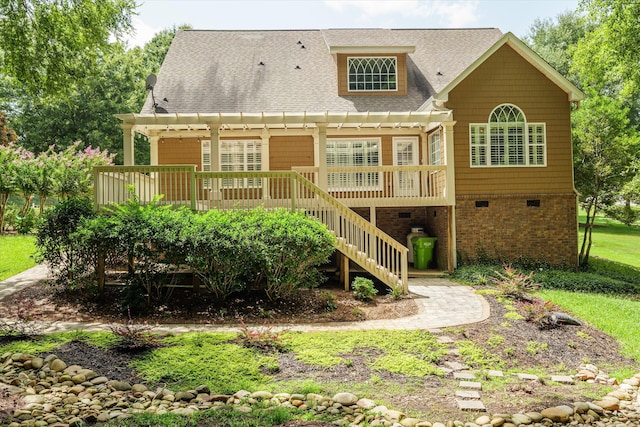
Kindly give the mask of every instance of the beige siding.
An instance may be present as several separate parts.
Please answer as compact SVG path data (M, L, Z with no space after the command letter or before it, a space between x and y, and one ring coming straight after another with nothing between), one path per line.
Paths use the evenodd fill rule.
M312 136L275 136L270 138L269 143L269 161L271 170L289 170L295 166L314 166L314 141Z
M455 125L455 145L456 195L535 193L567 193L573 190L570 114L570 105L567 94L510 48L505 45L455 88L450 94L446 106L454 111ZM528 122L545 122L546 126L547 167L500 167L470 168L469 123L486 123L492 110L502 103L510 103L519 107L524 113Z

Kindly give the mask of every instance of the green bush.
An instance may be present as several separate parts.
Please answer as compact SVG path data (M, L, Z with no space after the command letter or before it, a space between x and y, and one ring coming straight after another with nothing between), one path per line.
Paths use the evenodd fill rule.
M535 280L541 288L593 293L622 294L640 294L640 270L631 266L591 257L588 269L580 272L558 269L540 268L535 270ZM492 276L500 268L496 265L491 266L481 265L468 265L457 269L451 277L457 281L473 285L483 284L486 277Z
M364 301L371 301L375 296L378 292L374 285L373 281L370 279L362 277L355 277L351 284L355 298Z
M143 290L147 305L165 301L171 294L173 287L168 285L174 284L177 277L176 273L179 265L184 263L183 251L185 246L183 230L188 229L193 216L188 209L174 209L170 206L161 206L155 201L144 205L133 193L131 198L122 204L107 209L107 213L88 223L82 239L87 245L92 244L101 255L112 262L125 259L128 272L127 287L123 292L124 300L123 308L132 309L141 309L140 304L137 298L139 291Z
M256 250L259 245L252 241L254 231L248 229L245 219L246 215L242 212L222 212L213 210L196 217L191 228L185 230L185 238L187 249L186 263L190 266L206 287L218 300L225 300L231 293L245 289L248 283L256 277L261 252Z
M95 216L92 203L88 198L70 198L45 211L36 231L36 245L39 252L38 257L38 262L45 262L51 270L56 282L70 286L77 286L83 278L90 274L93 270L95 255L95 251L88 248L79 242L75 233L84 221Z
M316 267L327 262L334 249L333 245L334 239L323 224L317 220L307 217L303 212L293 212L282 209L274 211L254 210L247 213L248 228L252 231L251 239L253 250L260 254L260 268L265 280L265 291L270 300L291 298L299 288L312 288L320 284L324 277Z

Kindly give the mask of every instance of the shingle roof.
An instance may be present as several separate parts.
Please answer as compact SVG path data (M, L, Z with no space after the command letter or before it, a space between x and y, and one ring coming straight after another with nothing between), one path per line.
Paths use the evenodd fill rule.
M154 92L157 103L171 113L200 113L330 111L341 112L364 111L415 111L430 97L442 89L477 59L501 37L503 33L495 29L329 29L328 30L224 31L181 30L177 33L160 70ZM335 59L329 52L329 46L415 46L415 51L408 54L408 92L406 96L338 96ZM141 112L152 113L152 102L149 96Z

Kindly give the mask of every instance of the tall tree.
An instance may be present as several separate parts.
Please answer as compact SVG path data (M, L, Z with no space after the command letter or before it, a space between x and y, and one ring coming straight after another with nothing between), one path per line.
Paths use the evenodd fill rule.
M638 139L634 128L629 125L628 110L622 103L607 96L593 93L573 115L574 162L575 176L575 184L580 194L580 201L586 213L586 218L579 256L580 265L584 267L588 264L592 239L592 231L596 214L607 207L613 205L620 200L620 192L631 179L629 172L638 148Z
M575 183L581 205L587 213L587 217L580 252L580 262L583 266L588 263L593 223L596 214L600 212L627 221L633 220L630 209L624 209L619 205L622 200L628 207L636 187L630 184L638 168L633 166L638 163L638 98L633 96L635 84L626 83L632 75L612 66L608 53L610 48L603 46L604 34L611 35L613 30L605 28L605 23L610 21L609 14L615 9L618 19L626 14L623 3L610 0L588 0L583 3L583 10L589 13L569 12L558 16L556 21L548 20L535 22L526 41L552 65L586 92L589 96L572 116L573 132ZM611 25L617 28L634 26L613 21ZM618 37L625 37L621 31L616 30Z
M110 36L118 37L131 30L131 17L137 6L134 0L0 0L0 73L15 77L31 95L62 93L75 86L79 79L85 77L99 57L99 49L108 46Z
M14 115L12 123L21 140L21 145L35 153L46 151L50 145L56 145L57 149L63 149L77 141L82 141L84 147L90 146L104 149L117 154L115 163L123 163L122 131L114 114L140 111L146 97L145 78L149 73L157 72L176 32L174 28L161 31L142 48L138 47L128 49L121 43L117 42L110 44L109 48L101 51L97 59L95 69L63 97L54 96L34 98L14 89L12 105L3 105L0 95L0 110L6 108L9 113ZM136 139L136 164L144 164L148 162L148 143L141 136ZM0 91L11 91L10 86Z
M577 47L574 58L576 70L581 74L584 83L602 93L614 94L628 98L634 96L640 87L640 20L640 2L636 1L608 0L583 0L581 5L588 14L588 18L594 27L580 42Z
M569 11L559 15L554 19L548 18L544 19L536 18L523 40L559 72L577 85L581 84L580 77L576 72L572 72L573 55L579 42L588 32L592 30L594 25L578 12Z

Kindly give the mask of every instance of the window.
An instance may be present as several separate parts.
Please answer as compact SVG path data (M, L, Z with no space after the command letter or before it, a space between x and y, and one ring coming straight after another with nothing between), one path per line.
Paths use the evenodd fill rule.
M544 123L527 123L524 114L518 107L508 104L504 104L497 107L490 115L488 123L470 123L470 144L471 166L544 166L546 162L546 129Z
M220 140L220 167L221 171L236 172L252 172L261 170L261 140ZM229 178L222 181L223 188L260 188L262 180L258 178L239 178L235 179ZM211 171L211 150L210 141L202 141L202 171ZM211 188L210 180L204 180L204 188Z
M418 137L393 137L393 164L399 166L414 166L419 164L418 155ZM412 197L418 195L419 191L419 172L415 171L400 171L394 172L394 191L396 196Z
M397 91L397 57L351 57L347 59L348 73L348 87L350 92L365 91Z
M440 135L440 131L436 131L430 135L429 140L430 165L441 165L441 154Z
M209 140L203 140L202 143L202 147L201 151L202 155L202 172L211 172L211 144ZM203 185L204 189L211 189L211 179L203 179Z
M349 140L337 139L327 140L327 167L372 167L380 165L380 141L377 137L372 139L357 139ZM334 191L349 190L366 190L379 189L380 185L380 177L379 172L333 172L328 174L328 181L329 189Z

